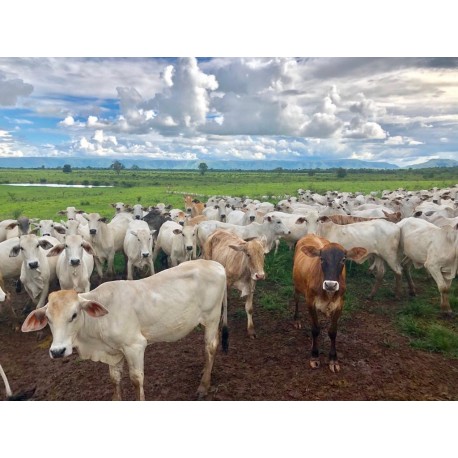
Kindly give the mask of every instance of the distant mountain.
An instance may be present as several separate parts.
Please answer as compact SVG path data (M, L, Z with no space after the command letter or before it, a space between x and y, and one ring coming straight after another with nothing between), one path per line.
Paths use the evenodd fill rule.
M0 161L0 168L61 168L65 164L69 164L74 168L108 168L115 160L119 160L128 169L133 166L137 166L142 169L153 169L196 170L201 162L205 162L210 169L227 170L270 170L281 168L289 170L308 169L326 169L333 168L358 169L362 168L375 169L398 169L396 165L384 162L373 162L354 159L309 159L293 161L279 160L226 160L155 160L144 158L130 159L87 157L83 158L77 157L34 157L6 158L2 157Z
M457 167L458 165L458 161L449 159L432 159L423 163L417 164L411 166L405 167L404 168L420 169L424 168L443 167Z

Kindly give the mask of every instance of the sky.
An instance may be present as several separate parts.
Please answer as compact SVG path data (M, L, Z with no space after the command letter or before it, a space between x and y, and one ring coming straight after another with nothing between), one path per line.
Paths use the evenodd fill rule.
M213 57L147 57L11 57L0 57L0 157L49 156L103 156L117 158L187 159L297 160L315 158L386 161L403 167L435 158L458 159L458 59L435 57Z

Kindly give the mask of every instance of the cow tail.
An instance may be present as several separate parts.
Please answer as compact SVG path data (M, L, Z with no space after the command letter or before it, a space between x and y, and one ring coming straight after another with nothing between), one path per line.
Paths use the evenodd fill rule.
M227 322L227 286L224 291L223 301L222 308L222 346L224 353L228 353L229 338L229 334Z
M5 385L6 395L7 399L8 398L12 396L12 392L5 373L3 370L2 366L0 364L0 374L2 378Z

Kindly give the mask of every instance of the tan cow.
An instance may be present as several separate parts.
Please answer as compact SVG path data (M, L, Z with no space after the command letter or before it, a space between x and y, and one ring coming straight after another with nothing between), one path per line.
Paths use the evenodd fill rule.
M227 279L227 288L233 287L237 289L241 292L241 297L247 296L245 307L247 315L247 330L250 337L255 338L256 336L252 317L253 311L253 299L256 282L265 278L264 265L265 238L245 241L236 235L223 230L217 230L206 241L204 247L204 258L217 261L225 267Z
M296 243L294 259L293 274L295 309L295 320L298 324L298 310L299 296L303 294L312 322L312 346L310 364L313 369L318 368L320 364L318 345L317 341L320 333L320 329L317 312L319 311L330 317L331 322L328 332L331 342L331 349L329 355L329 367L332 372L340 372L335 343L337 332L337 324L344 305L344 297L346 286L345 260L359 260L368 253L365 248L357 247L347 251L339 243L332 243L325 239L310 233Z

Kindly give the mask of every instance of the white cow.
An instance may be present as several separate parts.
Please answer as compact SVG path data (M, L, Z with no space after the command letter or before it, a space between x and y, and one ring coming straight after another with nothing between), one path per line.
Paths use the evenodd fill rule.
M56 268L56 273L61 289L73 289L78 292L90 292L90 278L94 268L94 257L96 253L90 243L84 240L81 235L67 235L63 243L57 244L48 252L47 257L58 256Z
M87 221L84 217L83 214L85 213L84 210L78 210L74 207L68 207L64 210L62 210L58 212L58 214L67 216L67 220L74 220L78 221L83 225L87 225Z
M344 225L334 224L327 215L319 218L319 224L317 234L332 242L338 243L348 250L355 246L364 247L367 251L367 255L356 262L361 263L365 261L369 258L374 261L370 268L374 270L376 280L368 298L372 299L382 282L385 270L384 260L395 273L396 285L395 296L400 298L401 292L401 285L402 269L399 256L400 228L395 224L382 219L378 219L350 224Z
M114 231L107 223L107 218L101 217L99 213L92 213L84 215L88 222L89 231L90 237L89 241L96 252L96 257L94 258L97 271L100 279L103 279L103 266L105 261L107 261L107 271L108 275L113 276L114 272L115 240Z
M243 211L239 210L234 210L228 215L226 219L227 223L239 225L247 225L255 221L257 212L255 204L248 204Z
M196 236L197 226L187 226L183 227L173 221L166 221L160 228L153 254L153 262L155 261L160 250L161 250L167 254L169 261L169 266L175 266L196 256Z
M37 308L43 307L46 301L50 286L50 283L56 279L56 269L57 259L53 258L47 259L45 251L60 243L56 238L47 236L39 238L34 234L28 234L20 237L16 244L12 247L9 256L12 257L19 257L22 259L20 279L30 297L35 304Z
M148 224L144 221L133 220L129 225L124 240L124 252L127 257L127 280L133 280L133 268L143 269L146 265L150 271L150 275L154 275L154 264L152 259L153 245L153 234L155 230L150 231Z
M439 227L425 220L413 217L408 217L396 224L401 230L401 235L400 248L402 252L406 257L402 262L409 286L410 295L415 295L415 287L410 274L410 266L413 264L415 268L425 267L436 282L441 298L440 308L443 314L451 314L452 312L449 301L449 294L452 280L456 277L458 266L458 226L453 227L449 226Z
M227 306L226 277L224 267L215 261L194 260L143 279L134 281L116 281L104 283L91 292L82 294L65 290L52 293L46 306L29 314L22 326L22 332L41 330L49 323L53 337L49 353L52 359L69 356L75 347L82 359L90 359L108 364L114 388L113 400L122 399L121 383L124 360L128 365L130 378L136 390L137 399L144 400L144 353L147 345L156 342L172 342L183 338L199 324L205 325L205 365L198 391L199 397L205 397L210 386L212 368L218 344L219 326L223 307L223 349L227 351Z
M32 223L32 226L35 226L39 232L39 236L51 236L58 239L62 244L66 231L66 227L60 223L56 223L52 220L40 220L38 224L36 223Z
M14 237L18 237L18 232L17 223L16 225L17 220L9 219L0 222L0 242L2 242L6 240Z
M236 235L245 240L255 238L264 239L265 253L269 253L274 243L278 238L288 236L290 231L278 216L266 216L262 224L254 222L246 226L237 225L215 221L208 221L198 224L197 237L200 248L204 246L205 242L212 233L219 229L224 229Z

